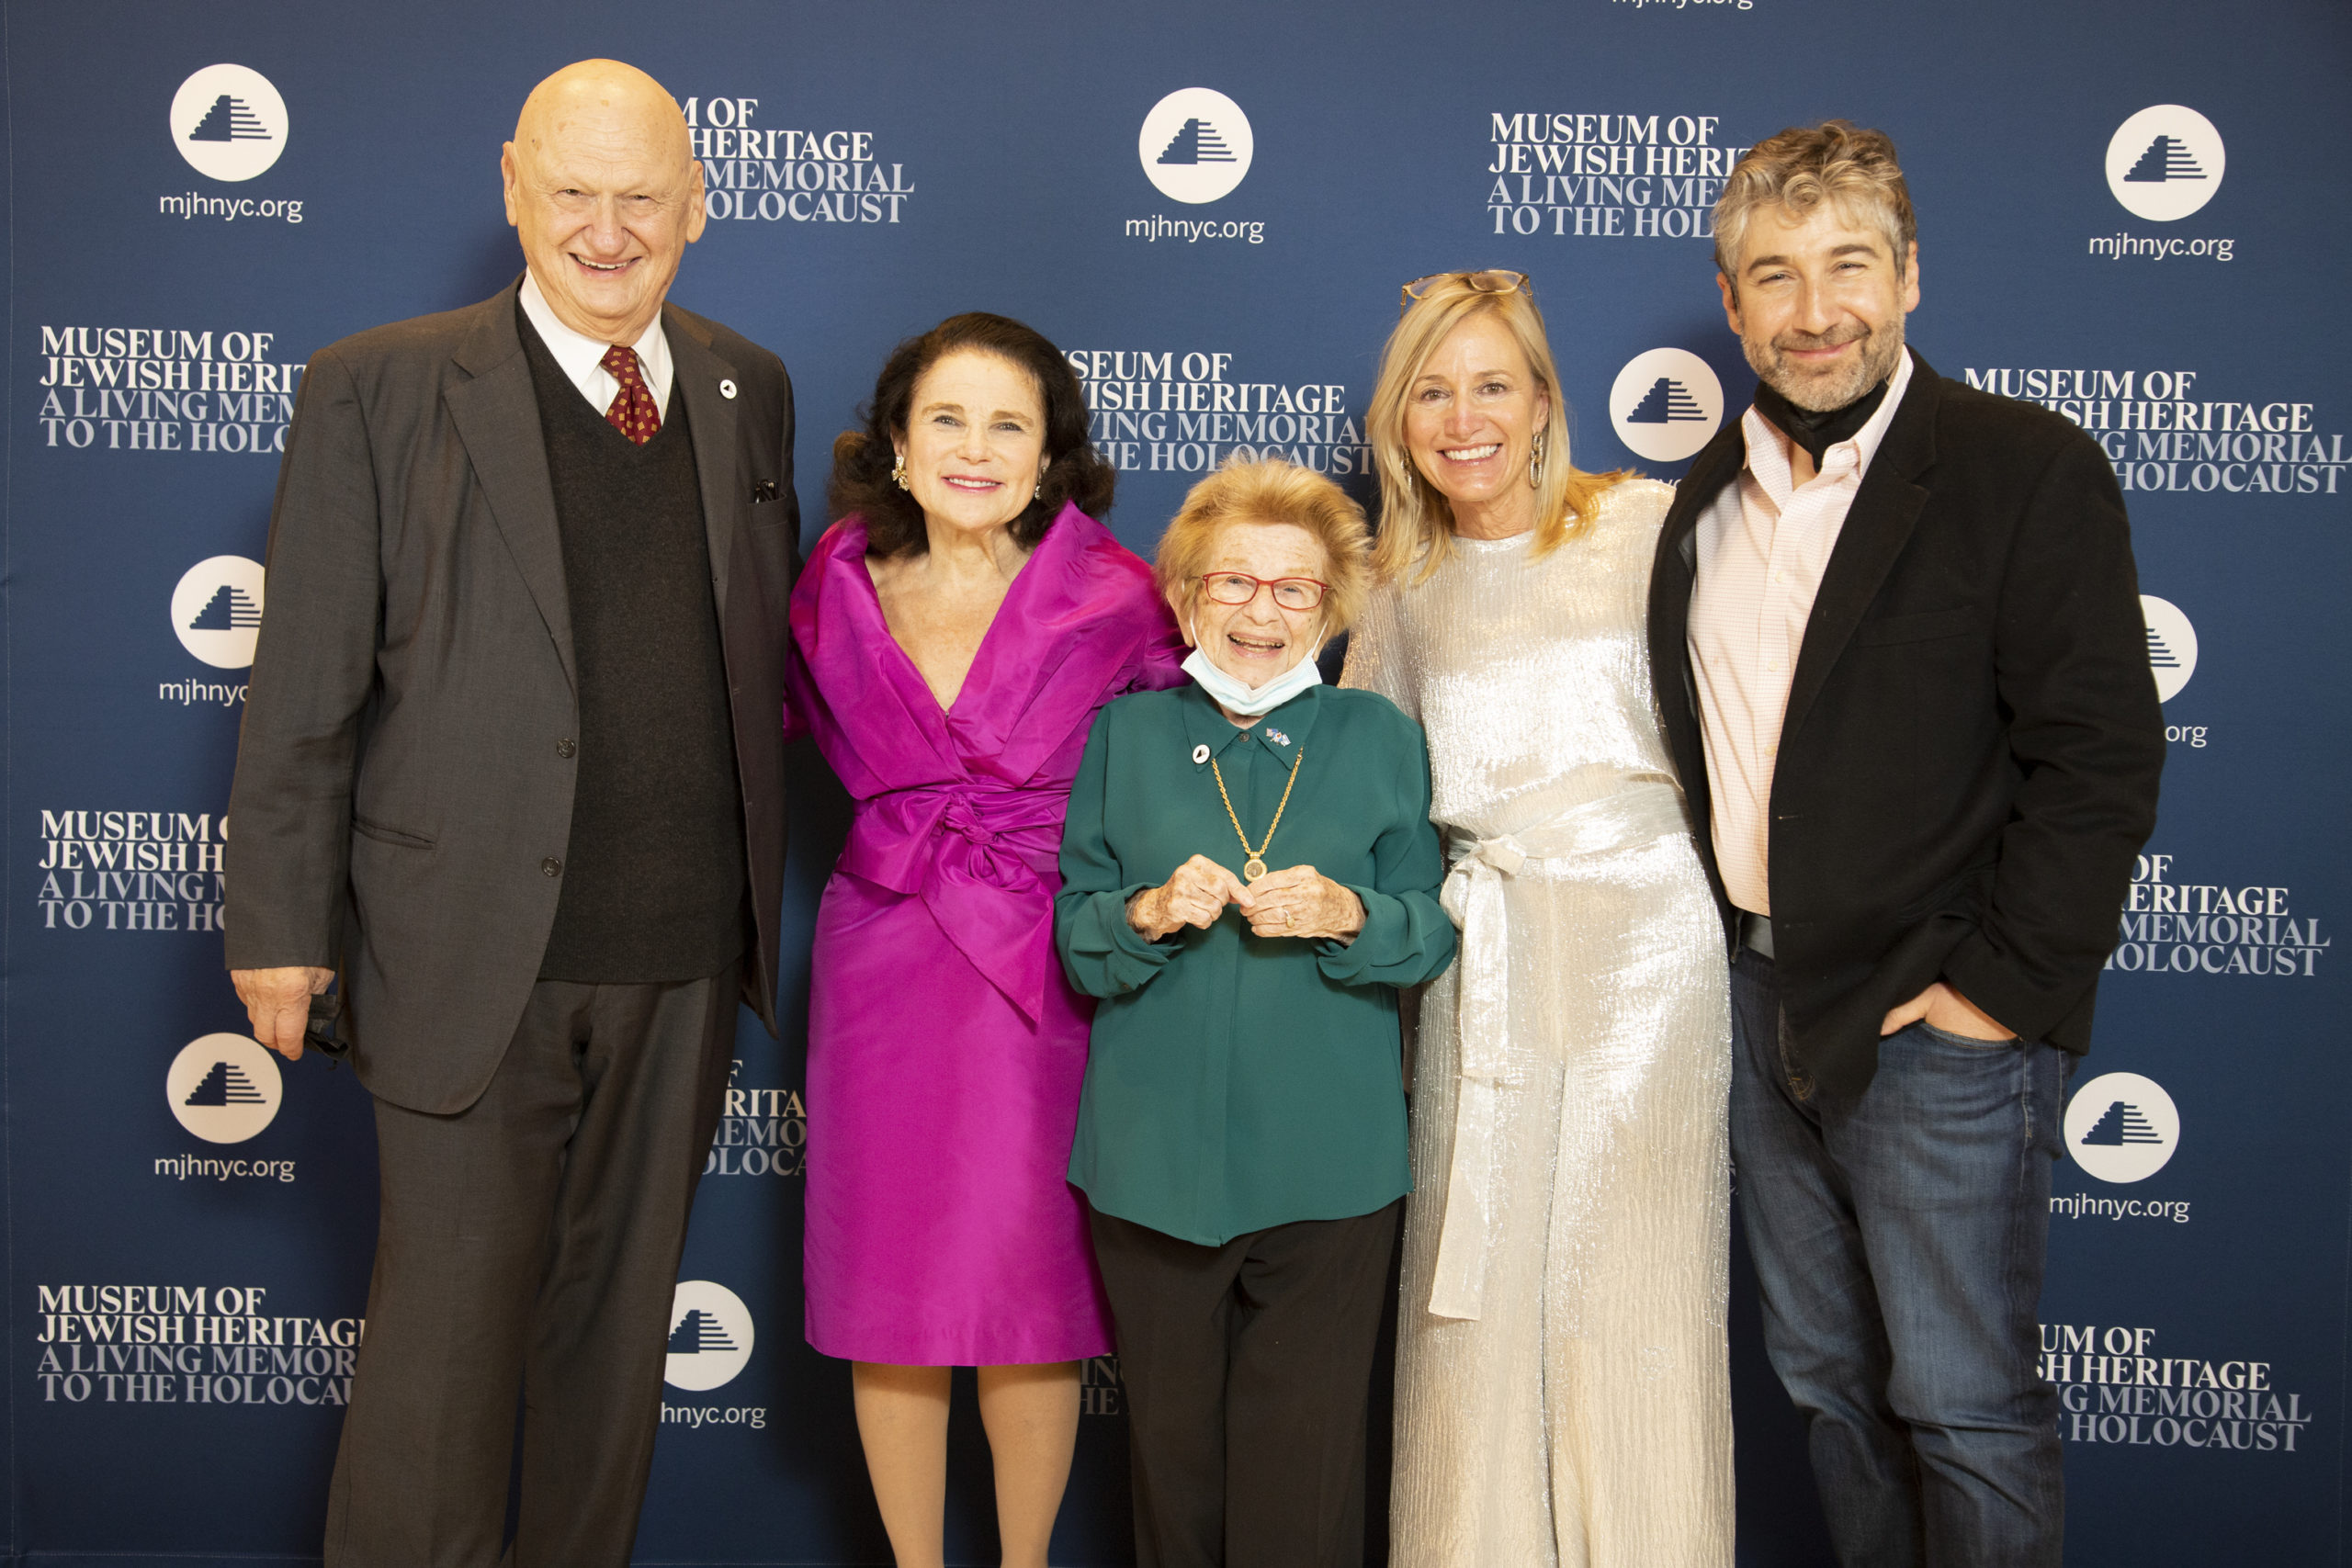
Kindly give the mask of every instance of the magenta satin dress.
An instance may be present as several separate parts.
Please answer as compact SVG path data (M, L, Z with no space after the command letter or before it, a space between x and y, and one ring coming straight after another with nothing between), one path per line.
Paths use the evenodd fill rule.
M808 1035L805 1296L808 1342L836 1358L913 1366L1058 1362L1109 1352L1114 1339L1079 1194L1065 1180L1086 1059L1091 1004L1068 987L1053 953L1052 904L1068 793L1098 708L1124 692L1179 684L1183 647L1144 564L1093 519L1066 506L1012 583L951 710L944 711L886 625L865 563L865 528L854 515L825 533L792 594L787 725L808 730L856 803L845 847L822 896L814 939Z

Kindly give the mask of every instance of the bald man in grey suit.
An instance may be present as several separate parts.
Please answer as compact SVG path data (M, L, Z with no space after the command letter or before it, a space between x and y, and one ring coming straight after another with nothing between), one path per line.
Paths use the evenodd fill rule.
M501 167L528 270L487 302L358 333L312 358L297 407L272 519L266 610L241 739L227 870L227 962L261 1043L298 1058L313 1012L330 1014L376 1104L382 1207L368 1329L329 1498L325 1562L339 1568L500 1562L518 1391L524 1403L517 1568L618 1566L628 1561L657 1429L670 1303L693 1192L718 1118L741 1002L773 1032L785 829L779 713L787 595L797 565L790 384L776 355L665 300L684 249L705 225L702 176L675 101L634 67L594 60L560 71L530 94Z

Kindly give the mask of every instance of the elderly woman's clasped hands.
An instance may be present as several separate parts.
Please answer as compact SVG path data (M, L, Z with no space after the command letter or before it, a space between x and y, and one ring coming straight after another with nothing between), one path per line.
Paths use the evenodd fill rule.
M1216 862L1196 852L1180 866L1164 885L1135 894L1127 905L1128 924L1148 940L1159 941L1187 925L1205 930L1219 919L1227 904L1239 908L1256 936L1352 942L1363 929L1366 911L1355 892L1305 865L1283 868L1247 884Z

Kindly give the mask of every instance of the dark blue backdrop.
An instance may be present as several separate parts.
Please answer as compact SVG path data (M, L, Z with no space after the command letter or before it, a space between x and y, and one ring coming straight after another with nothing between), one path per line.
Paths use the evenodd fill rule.
M2159 828L2120 932L2060 1170L2044 1339L2065 1404L2075 1564L2343 1561L2348 1068L2334 932L2348 903L2339 816L2347 656L2339 634L2352 388L2342 367L2352 14L2327 0L2232 7L2175 0L1878 6L1857 0L1555 0L1453 10L1379 0L1348 6L943 4L207 5L6 3L9 265L6 1047L10 1545L44 1562L254 1562L312 1554L373 1238L372 1134L350 1075L261 1060L220 968L217 870L275 462L297 366L323 344L371 324L486 297L520 265L498 203L497 150L528 86L561 62L602 52L640 63L695 107L718 197L676 296L781 352L799 385L801 500L815 537L827 450L895 339L964 308L1021 315L1080 358L1123 484L1114 525L1146 552L1190 479L1238 444L1270 446L1363 483L1362 415L1400 279L1450 266L1523 267L1546 305L1587 468L1634 464L1664 477L1753 386L1715 303L1704 210L1733 152L1785 124L1843 113L1896 137L1921 210L1924 298L1912 339L1943 373L2053 402L2099 434L2126 480L2173 742ZM883 1562L851 1426L845 1370L802 1347L797 1291L805 929L842 820L831 785L809 761L800 774L782 1046L744 1030L729 1115L695 1219L680 1302L731 1336L680 1335L639 1556L648 1562ZM1795 1425L1756 1354L1752 1303L1736 1306L1744 1562L1822 1562ZM1096 1365L1057 1562L1128 1562L1119 1386ZM991 1561L983 1454L967 1407L956 1450L954 1553Z

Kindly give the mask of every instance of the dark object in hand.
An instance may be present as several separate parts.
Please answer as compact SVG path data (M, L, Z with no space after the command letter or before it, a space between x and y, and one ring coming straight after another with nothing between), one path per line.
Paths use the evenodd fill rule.
M351 1042L341 1036L342 1008L338 987L312 998L303 1040L305 1047L322 1053L331 1069L351 1051Z

